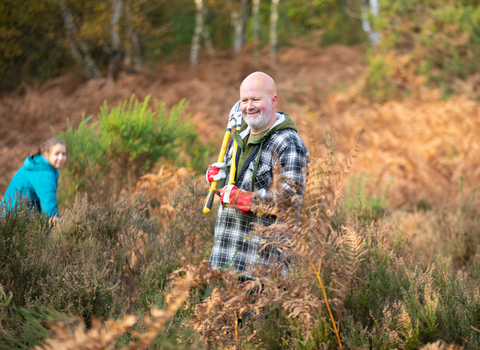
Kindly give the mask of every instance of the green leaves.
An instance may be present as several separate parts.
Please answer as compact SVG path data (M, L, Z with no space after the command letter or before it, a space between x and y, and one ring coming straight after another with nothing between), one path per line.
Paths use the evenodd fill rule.
M180 153L184 154L184 159L188 164L188 158L193 156L189 151L189 147L196 150L202 148L198 143L194 128L189 122L188 118L181 118L188 103L184 99L168 113L165 104L157 105L154 111L150 106L150 95L140 102L132 96L129 100L109 110L106 101L98 114L98 121L92 123L92 116L84 118L77 129L72 128L67 120L67 131L59 133L60 138L64 139L68 147L68 157L65 178L66 189L63 199L70 199L74 197L76 191L85 191L90 195L93 201L104 201L112 196L119 197L122 191L130 192L140 176L151 170L159 159L178 160ZM204 151L202 156L207 155Z

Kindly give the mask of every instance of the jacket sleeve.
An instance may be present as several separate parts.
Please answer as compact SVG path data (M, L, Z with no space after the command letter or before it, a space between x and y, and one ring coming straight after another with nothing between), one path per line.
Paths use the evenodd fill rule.
M287 146L283 149L281 153L277 154L277 158L275 164L280 164L282 168L282 172L280 176L281 186L280 190L286 198L290 198L295 195L300 196L296 198L297 203L301 203L306 181L305 174L306 173L309 160L309 155L303 143L295 142L289 142ZM254 192L254 198L258 199L261 202L273 200L274 195L273 190L271 187L267 189L261 189Z
M42 213L49 217L54 216L59 217L57 206L57 200L56 196L57 192L57 181L58 179L54 172L50 170L46 170L44 171L39 171L37 178L33 182L33 186L36 193L39 199Z

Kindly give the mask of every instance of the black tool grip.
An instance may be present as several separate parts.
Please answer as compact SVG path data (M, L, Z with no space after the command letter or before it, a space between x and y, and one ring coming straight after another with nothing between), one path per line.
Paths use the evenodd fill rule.
M214 190L210 190L207 196L203 210L204 215L205 214L209 213L212 207L215 195L215 191Z

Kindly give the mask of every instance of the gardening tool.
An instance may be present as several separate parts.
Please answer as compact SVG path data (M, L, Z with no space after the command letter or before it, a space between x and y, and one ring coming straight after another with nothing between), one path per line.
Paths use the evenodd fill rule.
M236 172L236 157L238 149L238 145L235 140L234 140L232 157L229 180L227 184L227 185L234 184L235 184ZM240 102L239 100L236 105L233 107L237 106L237 110L235 112L235 120L236 124L235 126L236 130L240 130L243 118L241 111Z
M230 112L227 126L222 143L221 149L218 158L217 163L223 162L223 159L225 155L232 128L240 129L242 121L242 117L240 105L240 101L238 101L232 108ZM204 205L203 212L204 214L208 214L211 210L213 203L216 190L217 181L212 182ZM232 171L235 172L235 158L232 158L232 166L230 172L229 185L232 178ZM238 146L234 140L234 153L233 157L235 157ZM233 174L233 183L235 179L235 174Z

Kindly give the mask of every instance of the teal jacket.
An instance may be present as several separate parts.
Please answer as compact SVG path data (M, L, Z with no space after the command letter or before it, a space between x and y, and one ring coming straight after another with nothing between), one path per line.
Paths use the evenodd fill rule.
M13 207L19 198L26 198L29 206L48 217L54 216L58 216L56 193L59 175L59 171L50 164L43 155L36 155L27 157L22 167L17 172L12 179L3 198L3 205L9 209Z

